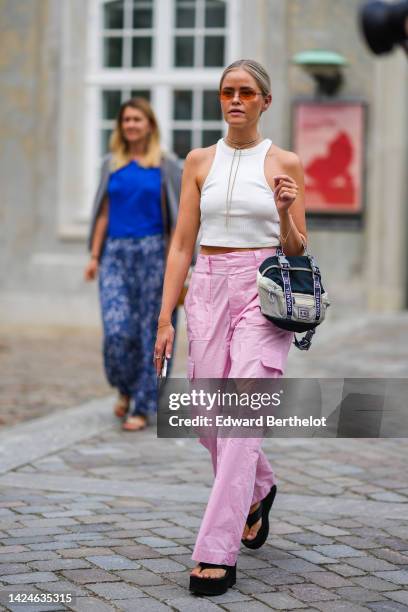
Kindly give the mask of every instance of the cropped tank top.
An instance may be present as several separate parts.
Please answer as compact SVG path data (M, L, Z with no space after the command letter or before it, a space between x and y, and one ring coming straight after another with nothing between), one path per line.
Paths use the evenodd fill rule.
M200 244L204 246L247 247L267 247L280 245L280 222L273 191L267 182L264 172L265 155L273 142L267 138L255 146L240 151L241 158L237 169L239 152L235 152L222 138L217 141L215 154L212 165L202 187L200 203L201 221L201 237ZM230 181L229 211L227 215L227 196L229 176ZM231 195L231 186L235 175L235 181Z

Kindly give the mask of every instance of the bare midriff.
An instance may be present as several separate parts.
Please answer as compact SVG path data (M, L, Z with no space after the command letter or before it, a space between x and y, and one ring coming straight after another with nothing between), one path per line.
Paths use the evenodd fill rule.
M200 246L200 254L205 255L212 255L238 251L249 251L256 250L264 248L269 248L267 247L245 247L241 248L233 247L229 247L207 246Z

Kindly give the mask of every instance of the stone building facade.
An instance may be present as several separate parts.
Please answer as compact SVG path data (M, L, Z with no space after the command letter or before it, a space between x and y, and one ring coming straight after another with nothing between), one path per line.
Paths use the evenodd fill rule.
M407 306L408 122L408 76L406 59L400 50L385 58L375 59L363 44L357 28L358 0L143 0L0 0L1 172L0 310L3 322L18 323L99 324L96 289L82 282L82 272L87 259L85 241L93 192L96 184L99 165L119 102L132 94L149 95L158 116L165 148L176 150L182 157L189 148L209 145L226 131L216 103L217 85L223 66L240 57L251 57L263 63L272 76L273 104L262 120L262 133L284 148L291 148L291 102L298 96L314 97L315 84L291 59L296 52L319 47L344 54L350 64L344 70L345 81L339 99L358 98L366 101L368 110L365 150L365 210L359 225L326 220L317 224L311 219L309 227L310 246L320 262L334 303L333 316L367 310L382 311L403 309Z

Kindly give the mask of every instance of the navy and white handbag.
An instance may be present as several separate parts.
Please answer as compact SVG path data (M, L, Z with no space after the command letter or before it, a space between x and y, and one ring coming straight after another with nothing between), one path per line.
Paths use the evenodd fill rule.
M326 311L330 304L329 297L322 284L320 270L313 256L309 254L305 248L304 255L296 256L285 256L281 247L277 247L276 255L269 257L262 262L257 273L257 284L262 314L280 328L295 332L307 332L300 342L295 335L294 345L301 350L309 350L316 327L325 319Z

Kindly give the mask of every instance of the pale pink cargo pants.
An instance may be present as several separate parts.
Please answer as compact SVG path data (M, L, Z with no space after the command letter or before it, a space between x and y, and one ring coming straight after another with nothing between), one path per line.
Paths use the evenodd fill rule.
M277 378L282 376L294 334L278 328L261 314L256 284L257 269L262 261L275 253L275 248L265 248L252 251L241 251L218 255L198 255L197 260L185 301L189 345L188 378ZM207 447L211 455L215 478L210 496L192 556L193 560L219 564L234 565L237 559L242 536L250 506L264 498L276 481L272 468L261 448L262 438L209 438L200 438L200 442Z

